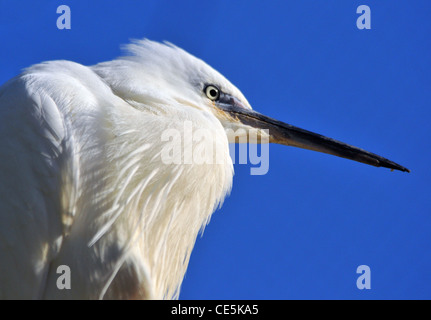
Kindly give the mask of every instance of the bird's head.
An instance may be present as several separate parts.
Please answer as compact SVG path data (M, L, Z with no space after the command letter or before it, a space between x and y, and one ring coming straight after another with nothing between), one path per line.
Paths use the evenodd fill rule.
M122 57L109 63L110 68L105 68L105 62L93 67L124 99L138 104L142 103L142 108L148 108L148 100L154 105L176 104L200 110L202 112L217 118L226 130L229 142L235 142L235 138L253 132L255 136L267 137L269 142L312 150L329 154L353 160L378 167L384 167L409 172L407 168L378 155L336 140L291 125L274 119L254 111L242 93L222 75L206 63L183 50L169 43L164 44L147 40L137 40L126 46L126 50L133 54Z

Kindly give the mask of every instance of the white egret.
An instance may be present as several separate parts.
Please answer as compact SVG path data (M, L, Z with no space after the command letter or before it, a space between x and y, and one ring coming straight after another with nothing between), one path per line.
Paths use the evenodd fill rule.
M219 73L202 61L173 45L141 40L127 45L129 55L90 67L67 61L52 61L34 65L3 85L0 90L0 298L51 299L149 299L178 298L179 291L197 235L206 224L215 208L221 203L231 187L233 171L228 145L235 138L225 133L227 129L255 129L271 142L319 151L377 166L406 171L404 167L372 153L284 123L254 112L240 91ZM161 138L165 131L174 129L181 134L183 148L203 149L211 142L222 162L186 163L180 149L180 162L164 163L162 157L167 148L178 156L178 150L170 147L173 141ZM210 139L187 139L183 128L186 120L196 129L203 129L210 133ZM70 268L70 289L60 290L57 285L59 265Z

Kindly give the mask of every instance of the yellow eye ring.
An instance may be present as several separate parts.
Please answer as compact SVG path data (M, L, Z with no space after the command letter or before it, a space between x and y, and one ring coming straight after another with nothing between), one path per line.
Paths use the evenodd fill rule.
M215 101L219 99L220 95L220 90L216 87L212 85L209 85L205 87L204 91L206 95L210 100Z

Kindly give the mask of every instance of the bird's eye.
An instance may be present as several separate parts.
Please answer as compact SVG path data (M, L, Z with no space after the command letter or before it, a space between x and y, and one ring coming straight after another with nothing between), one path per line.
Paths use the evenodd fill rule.
M215 101L219 99L220 95L220 90L216 87L212 85L209 85L205 87L204 91L206 95L210 100Z

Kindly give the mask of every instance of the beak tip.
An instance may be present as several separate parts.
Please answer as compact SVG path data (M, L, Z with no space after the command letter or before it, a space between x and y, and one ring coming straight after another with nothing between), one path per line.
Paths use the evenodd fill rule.
M398 164L394 163L390 163L390 164L383 165L381 166L390 168L391 171L398 170L402 172L406 172L408 173L412 172L408 169Z

